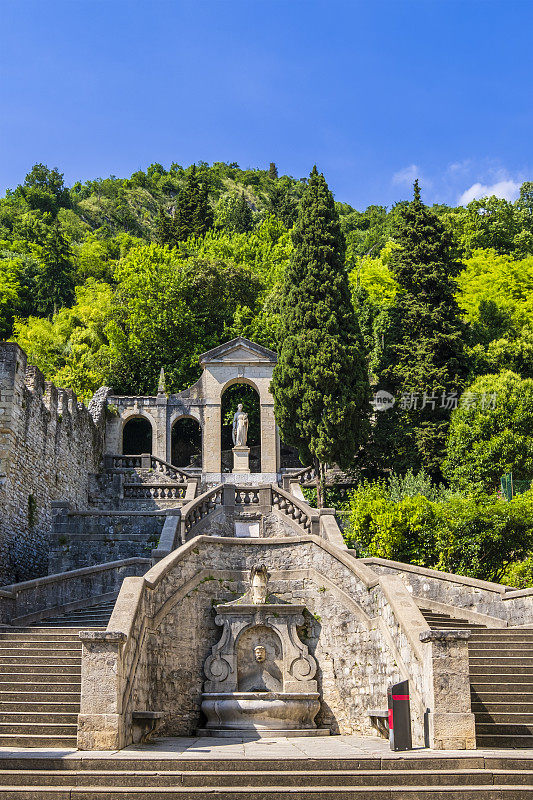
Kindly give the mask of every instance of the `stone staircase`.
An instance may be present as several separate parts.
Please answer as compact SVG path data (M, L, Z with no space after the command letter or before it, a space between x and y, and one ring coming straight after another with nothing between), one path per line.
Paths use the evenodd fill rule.
M455 619L448 615L420 609L432 629L470 629L472 633L469 642L469 652L471 707L475 717L477 747L482 748L533 748L533 628L488 628L460 618Z
M284 800L287 796L294 800L413 800L524 800L533 798L533 758L522 758L470 755L461 756L411 755L382 757L364 754L359 757L286 758L278 750L269 757L202 757L193 758L159 757L155 754L123 752L120 757L95 755L90 758L36 758L31 760L8 756L0 761L0 800L125 800L160 800L171 798L202 800L214 796L220 800Z
M77 735L77 717L80 707L81 683L81 642L78 635L79 630L105 628L112 612L114 601L108 601L60 616L50 618L33 626L0 628L0 747L76 747Z
M533 629L479 629L474 631L469 642L472 709L476 720L476 738L478 747L519 748L533 748Z

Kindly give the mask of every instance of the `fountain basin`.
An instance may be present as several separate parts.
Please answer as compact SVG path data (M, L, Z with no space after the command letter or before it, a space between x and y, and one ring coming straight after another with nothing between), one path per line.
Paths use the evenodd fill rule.
M314 719L320 708L319 693L264 692L203 693L201 708L207 719L205 730L248 731L279 731L316 730Z

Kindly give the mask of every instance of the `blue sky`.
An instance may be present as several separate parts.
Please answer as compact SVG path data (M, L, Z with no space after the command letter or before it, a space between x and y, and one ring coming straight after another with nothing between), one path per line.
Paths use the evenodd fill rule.
M110 175L125 176L154 162L188 164L198 160L238 162L241 167L266 167L275 160L280 173L303 177L316 161L338 199L362 208L372 203L389 205L410 195L413 177L420 176L425 201L455 204L490 191L514 199L521 181L533 178L533 0L197 0L0 0L0 191L16 186L36 161L64 171L66 183Z

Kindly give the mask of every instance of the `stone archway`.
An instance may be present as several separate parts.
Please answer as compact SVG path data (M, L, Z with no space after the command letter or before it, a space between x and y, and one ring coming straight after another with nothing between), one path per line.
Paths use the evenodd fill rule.
M202 448L202 432L200 423L194 417L185 415L176 418L172 423L171 432L171 446L170 463L174 466L182 468L190 467L201 468Z
M145 453L152 454L153 442L153 429L150 420L144 416L131 416L125 423L122 430L122 454L127 455L137 455Z

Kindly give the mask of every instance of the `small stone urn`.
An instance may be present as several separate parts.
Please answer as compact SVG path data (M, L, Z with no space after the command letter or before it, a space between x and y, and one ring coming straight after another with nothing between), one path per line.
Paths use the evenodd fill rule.
M266 602L268 573L265 567L253 567L250 577L250 589L242 599L216 606L216 624L223 628L220 640L214 647L204 666L206 679L202 696L202 710L207 720L205 727L199 730L199 734L222 736L292 736L329 734L329 730L317 729L314 719L320 708L320 700L315 675L317 666L307 647L299 638L296 627L303 625L304 605L271 603Z

